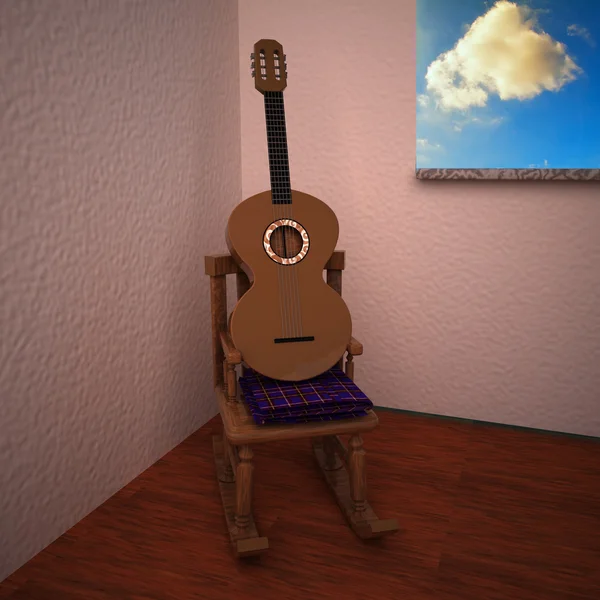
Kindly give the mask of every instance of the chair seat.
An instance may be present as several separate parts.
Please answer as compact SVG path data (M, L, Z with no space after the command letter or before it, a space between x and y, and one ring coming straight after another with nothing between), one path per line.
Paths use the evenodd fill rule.
M271 379L251 370L239 379L245 400L255 422L260 425L267 425L280 423L305 423L319 421L331 421L343 419L353 419L366 416L367 410L372 408L373 404L351 379L340 368L333 368L318 376L301 382L293 382Z
M373 409L368 409L365 416L338 420L298 423L274 423L267 426L257 424L252 415L249 407L242 397L241 385L237 386L237 401L232 403L228 401L223 385L218 385L215 389L217 401L223 424L224 432L228 440L234 445L259 444L280 440L303 439L319 436L365 433L376 428L378 424L378 417Z

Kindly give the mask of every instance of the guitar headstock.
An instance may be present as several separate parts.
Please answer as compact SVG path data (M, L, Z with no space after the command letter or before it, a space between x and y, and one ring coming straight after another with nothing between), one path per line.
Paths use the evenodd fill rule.
M251 64L252 76L255 80L255 86L258 91L262 93L269 91L283 91L287 84L287 69L286 58L284 54L282 45L275 40L263 39L254 44L254 52L250 55L252 62Z

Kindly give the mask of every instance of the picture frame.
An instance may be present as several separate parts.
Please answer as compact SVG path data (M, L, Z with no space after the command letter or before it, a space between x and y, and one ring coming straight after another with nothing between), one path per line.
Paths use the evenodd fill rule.
M600 181L600 17L600 3L586 0L535 0L521 1L499 0L417 0L416 178L426 180L561 180Z

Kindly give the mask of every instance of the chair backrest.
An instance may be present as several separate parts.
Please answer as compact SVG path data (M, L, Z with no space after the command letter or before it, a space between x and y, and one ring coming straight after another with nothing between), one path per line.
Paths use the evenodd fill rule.
M237 299L240 299L250 286L248 278L244 271L239 267L230 254L222 254L205 256L205 274L210 276L212 340L213 375L214 387L224 384L223 367L224 355L220 340L220 332L227 332L227 290L226 275L236 274ZM333 254L325 266L327 283L341 295L342 291L342 272L345 267L345 251L337 250Z

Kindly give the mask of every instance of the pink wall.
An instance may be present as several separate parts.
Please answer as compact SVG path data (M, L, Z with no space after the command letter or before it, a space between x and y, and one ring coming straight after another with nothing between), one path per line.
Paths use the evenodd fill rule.
M557 183L449 182L431 183L415 181L415 1L393 0L256 0L240 2L240 43L243 195L247 196L269 187L262 96L254 90L249 71L249 54L258 38L275 38L284 45L290 78L285 92L292 186L322 198L334 208L341 221L340 247L347 250L347 269L344 292L354 317L355 336L365 343L365 355L357 359L357 380L377 405L591 435L600 435L600 190L597 184Z
M210 361L209 291L203 267L203 254L223 251L225 219L240 198L239 96L237 3L233 1L162 0L126 1L39 0L31 2L0 2L0 199L0 581L215 414Z
M223 224L240 195L240 171L237 13L235 1L39 1L0 3L0 187L2 191L0 259L0 580L137 475L215 413L210 375L207 283L202 273L202 254L224 250ZM365 342L366 354L357 361L358 381L379 405L599 435L600 345L600 197L595 185L423 183L415 181L414 6L409 0L240 1L240 34L243 195L268 188L264 121L261 100L249 77L248 56L259 37L275 37L285 45L291 77L286 95L293 185L328 201L339 214L348 261L345 294L354 316L355 334Z

